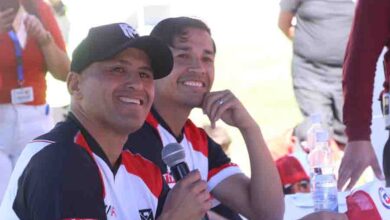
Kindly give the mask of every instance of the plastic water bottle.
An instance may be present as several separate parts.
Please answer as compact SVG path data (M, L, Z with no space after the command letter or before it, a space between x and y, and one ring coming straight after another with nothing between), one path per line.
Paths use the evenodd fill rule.
M311 171L311 185L312 195L314 203L314 210L317 211L322 211L322 210L338 212L338 202L337 195L338 191L336 178L333 171L334 171L331 156L331 151L329 147L328 141L329 137L328 132L320 131L315 133L315 144L314 149L310 152L308 157Z
M322 122L321 114L319 113L315 113L311 115L310 114L310 119L311 125L308 130L307 133L306 148L307 148L306 150L310 151L314 149L314 147L316 140L316 132L323 132L321 131L327 132L326 128L323 127Z

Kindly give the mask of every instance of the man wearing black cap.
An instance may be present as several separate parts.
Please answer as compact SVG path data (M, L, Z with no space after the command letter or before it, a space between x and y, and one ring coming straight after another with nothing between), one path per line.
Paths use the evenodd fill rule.
M123 146L129 134L141 127L152 104L154 93L153 80L167 76L172 68L172 56L169 48L159 41L149 36L139 37L133 28L124 23L93 27L85 38L74 51L70 73L67 81L68 89L71 95L71 111L66 121L58 124L52 131L37 138L26 146L17 163L2 204L0 208L0 219L151 219L184 219L200 219L210 207L209 196L204 182L200 180L200 174L194 171L166 197L167 191L159 169L146 159L123 150ZM164 207L161 206L166 198Z

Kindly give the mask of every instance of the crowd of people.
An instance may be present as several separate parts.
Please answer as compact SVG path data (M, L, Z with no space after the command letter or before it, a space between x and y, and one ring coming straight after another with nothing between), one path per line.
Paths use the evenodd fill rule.
M149 35L141 36L127 23L115 23L92 27L72 53L72 59L68 58L64 40L54 15L63 16L65 6L61 1L51 1L52 7L42 0L6 0L0 4L0 152L0 173L6 174L0 181L8 184L4 194L0 183L0 219L244 219L283 219L285 209L284 194L310 192L310 177L298 158L288 154L274 161L262 134L261 127L231 90L211 90L215 75L214 67L217 49L211 30L203 20L187 17L174 17L160 20ZM341 190L349 179L348 189L352 188L365 168L371 164L377 177L383 179L381 170L369 139L371 115L370 107L376 62L382 50L389 45L390 2L386 0L360 0L355 4L353 0L336 1L282 0L278 26L288 38L293 39L294 51L292 66L293 88L303 116L307 118L314 113L321 113L338 147L346 151L339 170L338 186ZM70 110L65 120L54 125L46 99L45 72L49 72L56 78L66 82L71 99ZM212 132L219 120L239 131L245 143L242 149L248 152L251 176L247 177L226 153L231 139L224 133L217 135ZM181 145L185 154L184 162L191 171L180 180L175 179L173 168L166 165L161 156L163 148L172 143ZM306 215L301 219L347 219L346 214L323 211ZM189 118L191 112L198 107L208 118L211 124L202 128ZM293 132L299 146L306 141L308 123L306 118ZM384 148L383 167L386 178L390 180L390 140ZM385 53L385 90L379 99L390 98L388 91L390 55ZM390 117L388 100L382 101L384 117ZM6 168L13 170L11 176L1 169ZM228 138L218 142L218 135ZM295 16L298 24L292 24Z

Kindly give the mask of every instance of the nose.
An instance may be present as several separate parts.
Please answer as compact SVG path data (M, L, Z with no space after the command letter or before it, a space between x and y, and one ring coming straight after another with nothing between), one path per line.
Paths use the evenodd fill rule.
M135 90L139 90L143 88L143 85L142 80L139 74L135 72L131 72L133 73L128 73L126 79L126 88L134 89Z
M189 67L188 68L188 72L200 74L205 74L205 69L202 64L201 58L195 57L193 57L192 61Z

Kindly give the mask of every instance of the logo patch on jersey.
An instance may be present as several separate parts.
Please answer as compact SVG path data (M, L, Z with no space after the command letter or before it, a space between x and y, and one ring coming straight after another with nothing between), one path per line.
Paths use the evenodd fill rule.
M386 190L382 187L380 187L378 191L381 202L385 208L390 209L390 197L386 192Z
M117 217L116 210L114 206L109 205L107 206L106 204L106 215L112 217Z
M154 220L153 214L151 209L141 209L143 210L139 210L139 212L141 220Z

